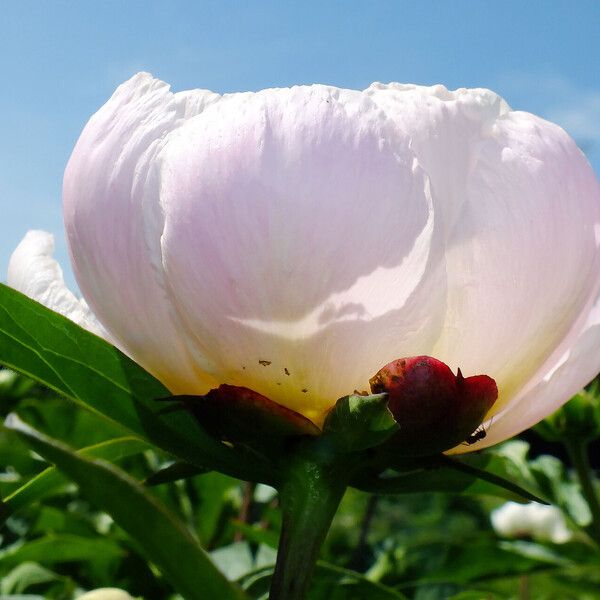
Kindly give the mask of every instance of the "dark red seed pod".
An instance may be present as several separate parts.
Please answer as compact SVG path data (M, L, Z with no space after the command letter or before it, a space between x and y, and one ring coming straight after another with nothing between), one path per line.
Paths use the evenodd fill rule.
M259 440L265 441L269 439L273 440L290 436L315 436L321 433L319 428L304 416L248 388L224 384L210 391L204 396L177 396L172 399L180 401L198 420L201 425L213 435L232 442Z
M389 393L389 407L400 428L390 442L402 456L420 456L434 454L445 451L465 441L482 422L497 398L498 392L495 381L487 375L479 375L465 378L460 371L455 375L445 363L429 356L420 356L397 359L384 367L370 380L372 393Z

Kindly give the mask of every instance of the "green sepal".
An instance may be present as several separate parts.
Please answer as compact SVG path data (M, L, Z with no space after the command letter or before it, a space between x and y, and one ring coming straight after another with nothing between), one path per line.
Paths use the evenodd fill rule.
M365 395L353 394L339 399L326 417L323 428L323 436L332 442L336 449L342 453L349 453L358 452L381 444L398 431L399 427L388 407L388 394L381 394Z

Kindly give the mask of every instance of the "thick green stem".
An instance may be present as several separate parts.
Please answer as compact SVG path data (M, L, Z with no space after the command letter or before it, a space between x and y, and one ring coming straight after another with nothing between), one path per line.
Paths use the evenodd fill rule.
M582 489L582 492L589 506L592 517L592 522L589 529L590 534L599 545L600 543L600 501L597 493L594 487L592 470L589 462L589 458L587 450L587 443L584 441L571 439L564 442L567 449L576 472Z
M276 565L269 596L270 600L304 600L307 596L308 590L320 549L347 486L348 478L338 464L323 464L317 461L297 458L287 471L285 480L280 493L280 499L283 521Z

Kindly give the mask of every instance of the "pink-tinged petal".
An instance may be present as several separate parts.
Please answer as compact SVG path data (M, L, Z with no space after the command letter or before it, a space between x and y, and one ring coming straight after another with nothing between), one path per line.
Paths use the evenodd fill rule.
M54 237L45 231L31 230L25 236L12 254L9 262L7 282L10 286L56 312L60 313L94 334L107 338L107 334L87 305L85 300L78 298L69 290L64 281L62 269L57 261L53 258L54 248Z
M460 90L449 92L441 86L427 87L374 84L367 92L411 138L414 151L430 178L436 204L436 214L443 213L447 231L445 255L448 291L446 317L440 337L430 352L454 368L487 373L497 380L500 396L492 412L508 407L548 374L581 333L596 296L600 279L600 188L592 170L572 139L561 128L529 114L511 111L506 102L488 90ZM600 354L571 383L574 391L587 383L600 369ZM538 421L568 399L569 394L546 406L542 398L537 405L546 407L537 414ZM488 435L485 445L500 437Z
M589 314L583 327L579 329L579 334L570 347L556 360L550 364L545 365L539 377L533 378L527 387L512 399L505 408L485 424L487 435L474 449L479 449L492 445L515 435L532 426L556 410L568 399L575 395L581 388L598 374L598 358L600 354L600 297ZM458 447L455 451L461 452L466 449Z
M427 350L436 338L443 315L445 290L441 230L437 225L428 179L416 160L408 142L380 109L360 93L317 86L240 95L213 106L171 135L161 155L161 196L166 222L162 243L164 264L173 300L201 352L211 356L216 377L231 384L248 387L321 423L326 411L336 399L354 389L364 389L372 372L398 355L398 347L417 354Z
M464 192L476 160L477 151L482 139L486 138L497 121L510 111L510 106L499 96L488 89L460 89L450 92L442 84L429 87L396 83L386 84L374 83L363 92L383 109L410 143L420 163L429 176L437 199L435 209L438 220L442 222L447 236L451 235L451 230L460 215L465 198Z
M533 380L545 375L542 367L560 358L578 334L594 302L600 281L600 187L588 163L571 138L557 126L528 113L513 112L500 97L486 89L448 91L442 86L424 87L394 84L374 84L366 91L412 139L412 148L429 176L434 194L436 215L443 214L446 227L445 254L447 281L446 315L441 334L430 354L465 372L486 373L496 380L501 395L493 410L499 411ZM580 387L590 380L582 377ZM600 357L595 368L600 370Z
M511 405L524 388L544 377L558 358L566 352L580 333L597 295L600 282L600 259L598 233L600 226L600 187L584 157L566 133L556 126L524 113L510 113L499 120L487 139L482 139L465 194L465 199L459 219L449 239L446 254L448 281L447 316L440 339L434 348L433 355L471 372L485 372L496 380L500 394L493 413ZM591 376L581 375L578 385L582 388L600 368L599 356Z
M142 72L119 87L108 102L88 122L73 152L65 173L63 197L65 222L74 272L81 290L97 317L127 353L158 377L175 393L205 391L219 384L204 373L211 365L189 344L185 330L168 298L168 283L164 276L160 244L164 219L160 203L161 183L155 168L157 158L168 134L218 100L217 94L200 90L173 95L165 84Z
M247 387L317 422L340 395L365 388L371 373L399 356L430 355L467 373L485 373L498 382L497 420L546 377L582 332L600 285L600 191L593 172L571 139L560 128L525 113L512 112L503 100L490 91L375 84L363 92L316 86L220 96L204 91L171 94L167 85L142 73L123 85L86 126L66 170L64 198L65 218L76 277L95 314L127 352L179 394L200 395L221 384ZM600 366L600 356L572 377L581 387ZM555 403L535 399L545 410Z

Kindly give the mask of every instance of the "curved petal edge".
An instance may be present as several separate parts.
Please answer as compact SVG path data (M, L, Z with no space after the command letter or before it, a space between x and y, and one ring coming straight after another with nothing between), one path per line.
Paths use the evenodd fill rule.
M59 313L73 321L85 329L108 340L108 335L89 308L85 300L79 298L69 289L65 283L62 269L57 261L53 258L54 248L54 236L47 232L39 230L29 230L13 253L9 261L7 282L9 286L37 301L54 311Z

